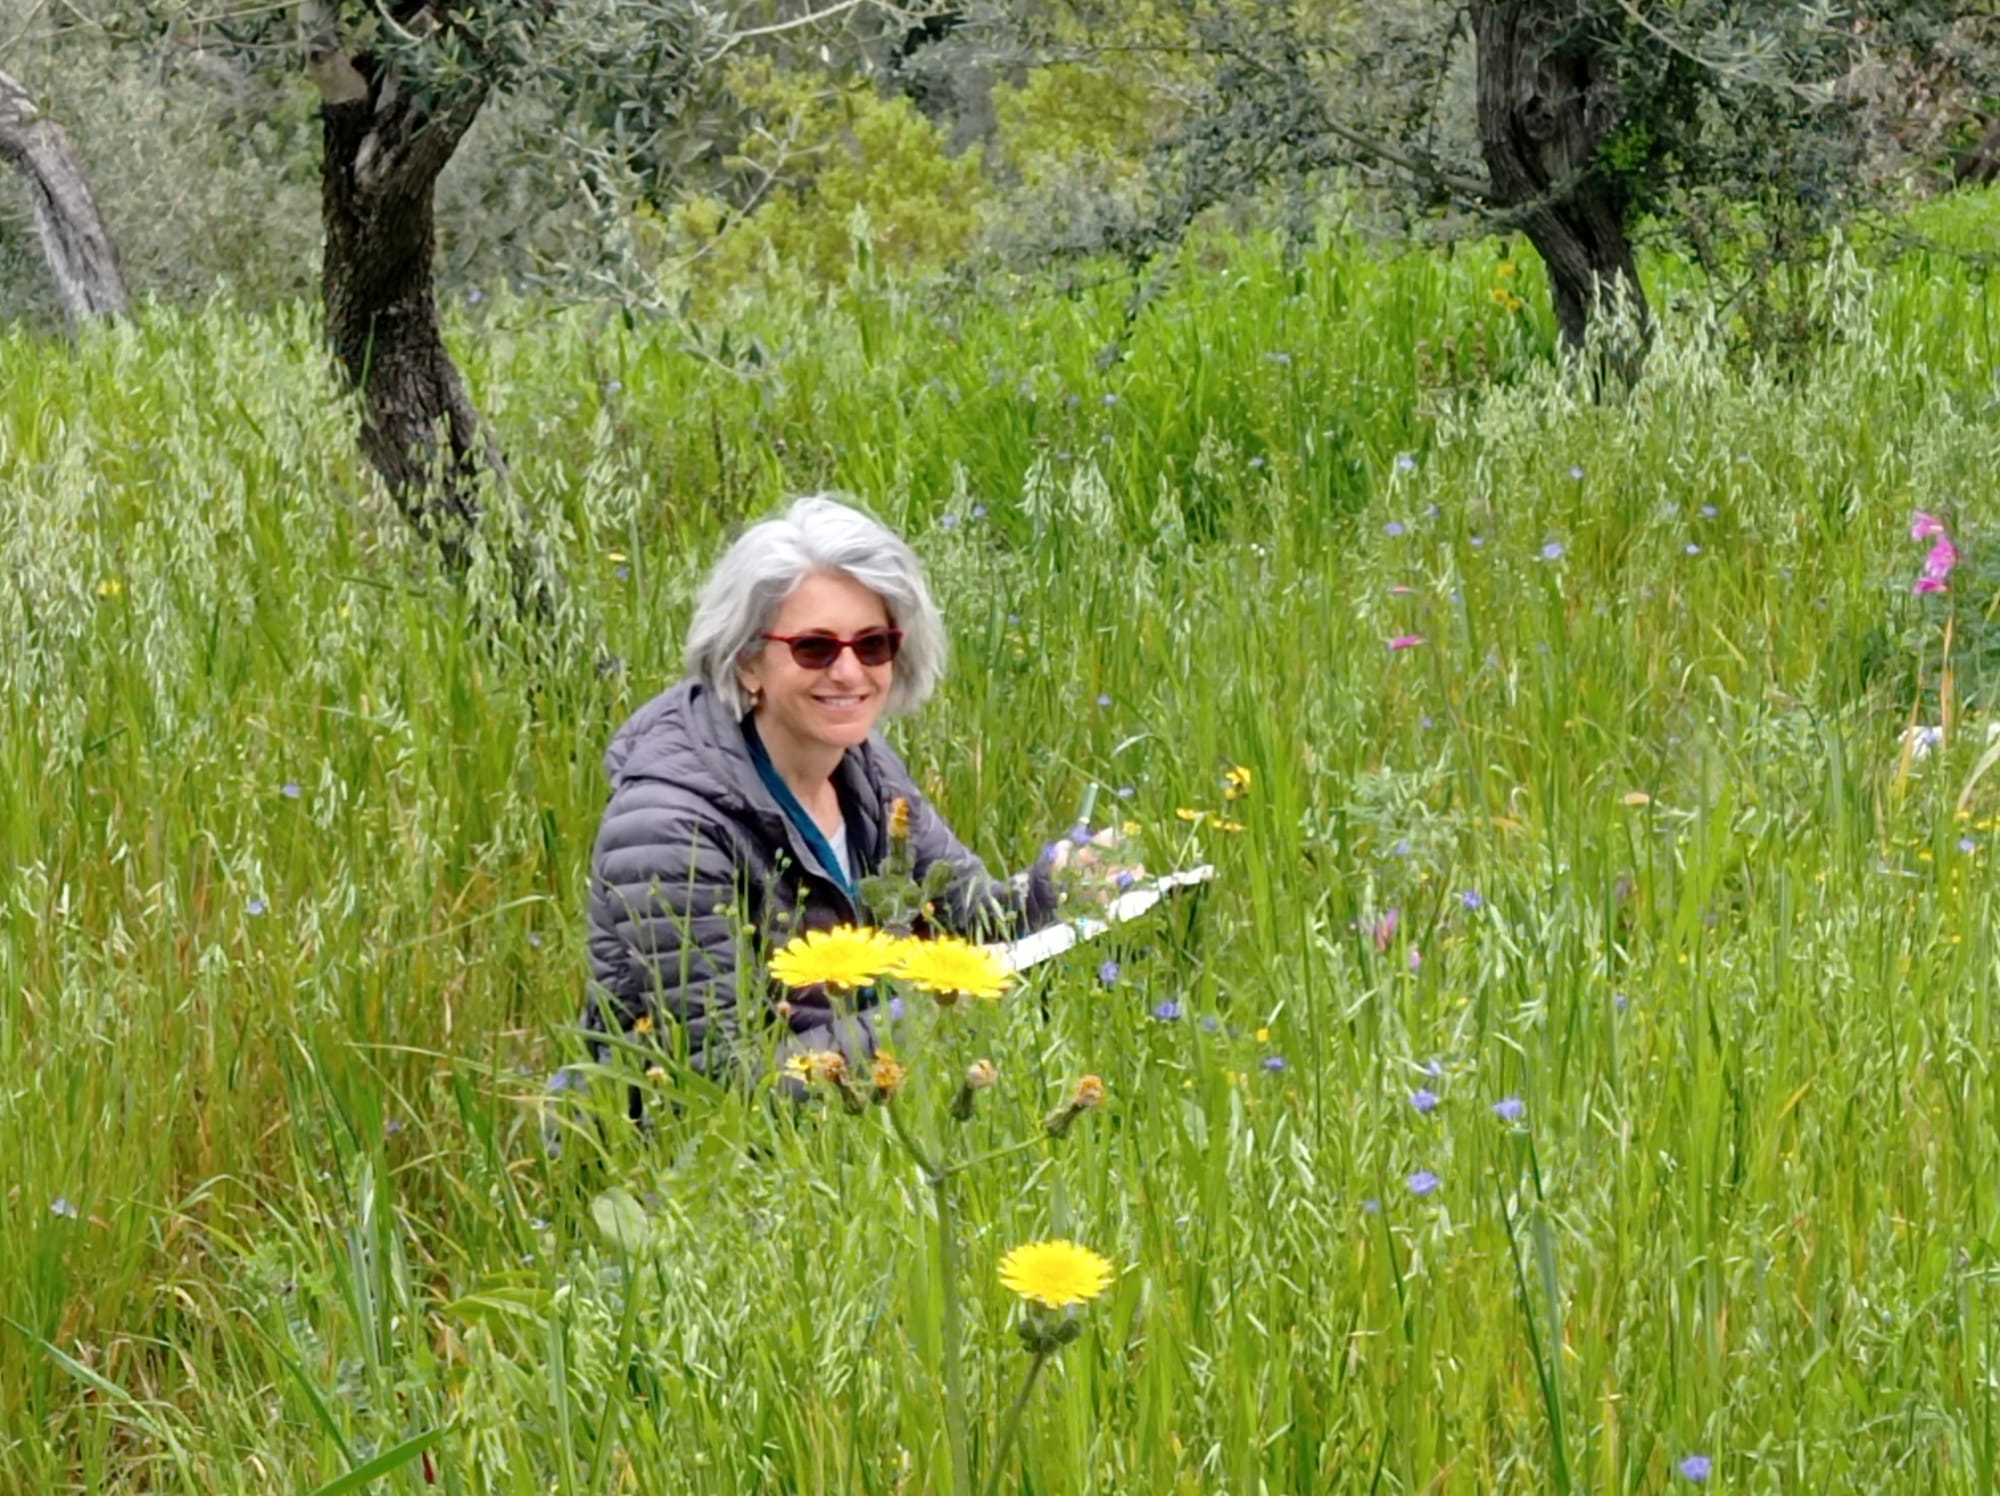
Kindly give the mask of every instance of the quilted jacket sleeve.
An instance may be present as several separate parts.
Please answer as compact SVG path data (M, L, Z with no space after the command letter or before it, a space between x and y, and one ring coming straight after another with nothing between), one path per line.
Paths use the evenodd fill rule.
M619 788L604 814L592 860L590 956L596 991L588 1026L606 1032L628 1032L649 1015L667 1041L675 1024L684 1036L688 1057L698 1068L713 1072L727 1059L736 1033L739 978L754 980L754 967L744 948L746 916L739 860L727 829L685 808L664 783L640 780Z

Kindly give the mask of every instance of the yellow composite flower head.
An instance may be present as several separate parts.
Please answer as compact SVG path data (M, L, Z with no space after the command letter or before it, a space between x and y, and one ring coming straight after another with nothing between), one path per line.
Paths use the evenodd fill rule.
M772 976L792 989L820 985L849 990L867 985L892 968L904 942L876 929L844 925L795 937L773 955L768 966Z
M904 941L892 975L938 997L999 998L1012 984L1012 976L1002 959L981 946L954 935Z
M1017 1246L1006 1254L999 1267L1002 1284L1020 1297L1054 1310L1086 1303L1100 1296L1116 1274L1112 1263L1096 1252L1072 1242L1060 1239Z

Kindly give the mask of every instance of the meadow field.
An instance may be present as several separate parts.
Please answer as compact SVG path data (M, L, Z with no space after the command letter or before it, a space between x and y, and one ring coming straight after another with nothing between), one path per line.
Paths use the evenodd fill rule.
M838 292L748 312L722 332L495 296L451 309L450 334L564 587L549 617L516 619L491 574L456 589L369 483L305 307L274 315L160 309L69 343L0 335L0 1491L909 1493L948 1490L946 1288L962 1298L970 1453L983 1485L1031 1493L1992 1491L2000 1481L2000 1078L1993 1075L2000 773L1985 772L2000 677L1991 530L2000 448L2000 297L1955 259L1838 250L1810 289L1836 335L1808 367L1733 358L1681 272L1653 262L1661 331L1637 391L1593 403L1559 373L1539 274L1496 241L1396 254L1332 236L1316 246L1207 242L1128 327L1124 278L898 289L861 270ZM1043 968L1003 1001L930 1016L904 1050L909 1126L933 1130L971 1057L999 1068L957 1146L995 1156L958 1176L953 1253L886 1117L659 1075L652 1135L582 1123L545 1149L546 1077L576 1053L585 880L611 730L675 678L690 595L729 526L793 493L849 490L906 530L929 565L955 648L941 696L892 735L960 833L995 866L1019 867L1072 822L1089 784L1155 869L1213 860L1213 887ZM992 1458L1028 1363L997 1265L1011 1247L1056 1236L1088 1244L1117 1269L1032 1391L1007 1458ZM1939 517L1960 551L1944 590L1919 593L1918 510ZM1106 1097L1057 1139L1042 1121L1090 1073Z

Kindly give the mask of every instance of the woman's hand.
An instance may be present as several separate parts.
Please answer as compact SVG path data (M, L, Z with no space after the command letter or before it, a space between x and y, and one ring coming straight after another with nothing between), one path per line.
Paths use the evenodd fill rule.
M1115 897L1147 875L1142 863L1121 854L1122 838L1115 827L1106 827L1082 842L1067 836L1056 843L1050 855L1050 871L1064 892L1064 903L1078 903L1100 910Z

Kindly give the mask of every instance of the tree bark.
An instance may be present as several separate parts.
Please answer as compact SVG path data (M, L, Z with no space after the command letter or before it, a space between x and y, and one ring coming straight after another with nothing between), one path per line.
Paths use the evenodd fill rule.
M1596 154L1615 121L1614 84L1609 63L1580 32L1577 0L1473 0L1471 10L1477 45L1478 134L1497 202L1521 227L1542 257L1550 275L1555 312L1564 341L1572 350L1584 350L1592 316L1623 302L1635 320L1630 340L1607 351L1614 368L1628 379L1637 375L1650 333L1650 318L1625 225L1626 197L1614 175L1601 169Z
M434 186L484 100L484 87L468 86L432 113L398 87L393 74L366 55L349 58L328 46L308 55L322 97L324 250L322 284L327 335L341 376L362 398L361 449L417 532L438 545L450 569L464 570L470 538L480 519L478 485L482 473L504 478L503 462L442 339L434 285Z
M1954 185L1988 185L2000 179L2000 119L1992 122L1978 143L1961 154L1954 163Z
M18 81L0 71L0 158L15 168L26 182L38 234L65 314L74 322L93 317L122 315L129 304L116 250L96 203L78 155L64 129L42 115Z

